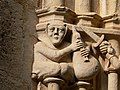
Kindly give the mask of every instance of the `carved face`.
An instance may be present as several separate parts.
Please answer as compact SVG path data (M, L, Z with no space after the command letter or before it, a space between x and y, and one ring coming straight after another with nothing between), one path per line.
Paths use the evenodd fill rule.
M66 26L62 25L48 25L48 27L47 32L50 39L53 45L57 46L58 45L61 43L66 33Z

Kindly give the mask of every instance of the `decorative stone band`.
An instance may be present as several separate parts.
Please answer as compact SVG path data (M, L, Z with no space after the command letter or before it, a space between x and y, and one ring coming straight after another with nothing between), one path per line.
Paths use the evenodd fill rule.
M99 28L91 27L81 26L83 25L79 26L76 26L76 29L81 32L85 32L79 27L84 27L84 29L88 29L93 32L97 34L107 34L116 35L120 35L120 30L112 29ZM42 30L43 31L46 27L47 23L45 24L37 24L36 27L36 31L41 31ZM73 30L72 29L73 24L70 24L66 23L67 27L68 25L69 30ZM74 26L75 26L75 25L74 24Z

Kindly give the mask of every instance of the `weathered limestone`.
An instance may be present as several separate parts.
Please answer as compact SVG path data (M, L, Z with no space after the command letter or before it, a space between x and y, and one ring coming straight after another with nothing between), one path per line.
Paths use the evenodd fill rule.
M120 7L119 9L120 0L1 0L0 3L0 90L47 90L120 90L120 57ZM36 29L34 28L36 24Z
M109 15L114 14L117 10L117 5L120 3L118 1L120 0L107 0L107 5L108 3L107 8L107 14Z
M90 4L91 4L90 0L75 0L75 12L78 14L90 12L91 9Z
M36 17L36 15L34 11L35 8L33 8L34 3L30 0L0 0L0 90L30 90L31 88L31 76L30 78L31 72L31 67L33 55L33 42L32 37L33 38L32 34L35 33Z
M95 7L91 7L91 6L94 1L88 0L75 0L75 11L78 16L76 17L78 18L77 25L91 26L94 27L102 27L102 19L99 15L94 12L90 12L93 10L91 9Z
M100 0L100 15L102 16L106 16L107 12L107 1L105 0Z
M64 84L64 81L62 79L56 78L54 78L50 77L52 78L47 78L42 82L46 84L47 84L48 88L48 90L60 90L60 86L65 85ZM60 85L60 84L61 84L62 85Z
M87 79L88 80L92 78L93 78L94 74L95 76L99 70L99 64L96 58L89 53L90 48L89 47L87 48L83 43L83 47L82 45L79 51L78 49L78 51L74 52L73 57L73 67L75 72L75 76L76 76L78 80L86 80ZM72 38L72 42L73 42L78 38L80 38L80 41L83 42L81 36L76 30L75 28L71 29L73 30Z
M115 72L110 72L108 75L108 90L118 90L118 74Z
M65 0L41 0L42 4L43 4L42 8L49 8L53 7L64 6L65 2Z
M76 83L72 86L72 88L76 88L78 90L88 90L92 89L91 84L87 82L81 81L80 81Z

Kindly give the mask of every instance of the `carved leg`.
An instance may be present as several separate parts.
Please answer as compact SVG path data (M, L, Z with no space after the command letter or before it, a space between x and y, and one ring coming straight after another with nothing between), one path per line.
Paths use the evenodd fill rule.
M44 79L43 83L46 84L47 84L48 88L48 90L60 90L60 85L64 83L64 81L62 79L50 77L45 79Z

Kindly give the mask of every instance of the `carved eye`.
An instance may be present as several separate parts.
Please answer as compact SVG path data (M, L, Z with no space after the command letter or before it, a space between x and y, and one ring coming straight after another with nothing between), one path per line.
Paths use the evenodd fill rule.
M59 30L60 32L64 32L65 30L65 28L60 28Z
M55 29L55 27L50 27L50 29L49 30L53 32Z

